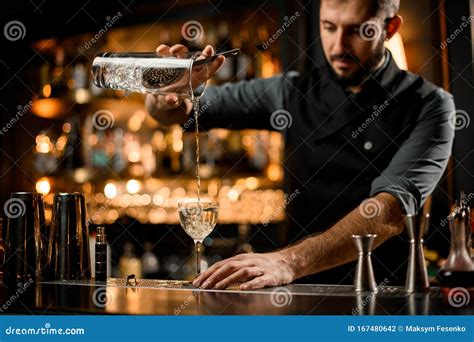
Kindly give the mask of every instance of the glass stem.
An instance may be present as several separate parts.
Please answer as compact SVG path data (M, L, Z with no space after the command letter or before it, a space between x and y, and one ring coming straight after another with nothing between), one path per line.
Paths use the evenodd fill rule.
M200 275L201 271L201 246L203 244L199 241L195 241L196 260L196 271L197 275Z

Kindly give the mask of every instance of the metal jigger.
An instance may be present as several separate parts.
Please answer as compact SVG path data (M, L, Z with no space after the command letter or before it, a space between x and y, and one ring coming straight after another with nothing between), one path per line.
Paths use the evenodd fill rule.
M410 248L406 282L405 288L407 292L423 292L429 290L429 284L424 257L423 246L423 237L425 234L429 225L430 219L430 215L426 214L422 220L421 224L417 224L415 215L410 214L404 216L405 223L409 237Z
M374 275L373 270L371 259L371 253L374 239L378 235L374 234L368 234L364 235L351 235L358 250L358 260L354 282L354 286L355 290L360 292L364 291L368 291L377 292L377 288Z

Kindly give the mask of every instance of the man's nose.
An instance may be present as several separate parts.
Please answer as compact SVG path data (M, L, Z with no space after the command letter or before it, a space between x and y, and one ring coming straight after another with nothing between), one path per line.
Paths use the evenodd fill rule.
M336 55L341 55L346 53L351 50L350 49L349 47L347 33L343 32L345 31L341 29L338 29L336 34L332 53Z

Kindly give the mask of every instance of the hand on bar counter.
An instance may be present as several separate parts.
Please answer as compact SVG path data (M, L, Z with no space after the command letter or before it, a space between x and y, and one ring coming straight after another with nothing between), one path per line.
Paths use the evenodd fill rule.
M273 253L259 254L255 253L241 254L219 262L215 264L193 281L193 285L206 288L224 289L232 284L241 283L240 290L248 290L288 284L304 276L317 273L355 260L358 253L353 243L351 235L356 234L364 235L369 233L377 235L374 245L378 246L386 240L401 233L404 226L401 208L396 198L388 193L380 193L373 198L363 202L351 212L324 233L306 238L293 245ZM367 216L365 212L367 201L376 201L380 204L381 209L377 216Z
M295 278L295 273L293 268L283 254L279 252L265 254L255 253L240 254L228 259L218 262L212 266L193 281L193 285L208 289L206 288L224 289L233 284L245 282L240 287L241 290L248 290L261 288L271 286L276 286L291 283Z

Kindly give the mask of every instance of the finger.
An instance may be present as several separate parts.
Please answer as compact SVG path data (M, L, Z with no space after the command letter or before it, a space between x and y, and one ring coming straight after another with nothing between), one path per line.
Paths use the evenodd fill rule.
M211 45L207 45L202 52L202 56L203 54L206 58L207 57L214 55L214 49Z
M234 266L225 265L212 274L209 278L205 280L201 286L201 288L207 289L212 288L220 281L235 272L239 270L233 267Z
M214 287L215 284L225 278L229 275L245 267L250 266L242 262L238 262L232 261L233 262L228 262L228 263L221 267L216 271L206 280L204 282L202 285L203 288L210 288Z
M202 283L216 270L222 265L226 263L229 260L225 260L218 262L213 265L208 269L204 272L199 275L199 276L195 278L192 284L195 286L201 286Z
M203 273L194 279L193 283L191 283L195 286L199 286L209 277L216 271L221 267L225 265L230 262L241 259L240 257L246 254L240 254L230 258L217 262L214 264Z
M223 56L218 56L209 66L209 71L210 75L212 75L214 74L220 69L224 62L225 61L225 57Z
M166 56L170 54L169 49L170 51L170 47L168 45L162 44L158 46L156 50L157 53L162 56Z
M180 101L181 102L179 97L175 95L169 94L165 96L165 100L168 106L174 108L180 105Z
M263 271L256 267L246 267L235 272L217 283L214 287L216 289L224 289L233 284L245 282L253 279L262 275L263 275Z
M261 276L240 285L240 290L250 290L263 288L263 287L272 285L269 277L267 276Z
M170 53L174 55L184 54L188 53L188 48L185 46L181 44L175 44L177 45L173 45L170 49Z

